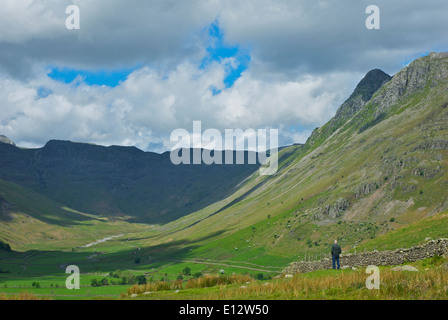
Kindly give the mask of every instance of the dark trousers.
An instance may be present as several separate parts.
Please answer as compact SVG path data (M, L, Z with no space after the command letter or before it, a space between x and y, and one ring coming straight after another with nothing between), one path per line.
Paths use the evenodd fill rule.
M337 269L339 270L340 268L339 255L335 256L332 256L333 265L333 269L336 269L336 261L337 263Z

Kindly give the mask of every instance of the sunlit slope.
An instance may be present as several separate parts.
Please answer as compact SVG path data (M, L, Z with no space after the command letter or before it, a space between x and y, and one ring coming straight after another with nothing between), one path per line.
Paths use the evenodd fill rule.
M12 183L0 180L0 240L10 244L13 250L20 251L33 248L42 250L61 249L70 250L75 247L84 245L110 235L136 231L144 228L138 225L132 225L119 219L112 220L104 218L100 218L73 210L55 202L35 192Z
M446 56L436 54L419 59L396 75L376 92L366 105L344 123L334 128L334 133L321 142L318 129L305 146L294 146L281 151L281 168L275 176L264 178L254 175L244 188L230 198L166 226L162 229L165 235L147 242L168 240L197 239L213 235L206 243L190 253L219 258L269 260L274 258L287 260L300 255L327 253L330 244L334 238L340 239L346 249L398 227L396 223L407 224L432 215L447 208L448 179L446 170L448 142L448 60ZM236 199L231 206L224 206Z
M446 211L441 213L425 218L404 226L398 226L399 228L360 245L357 250L366 250L370 251L375 250L389 250L399 248L408 248L425 243L430 240L434 240L442 238L448 238L448 212Z
M388 81L387 75L375 71L376 86L368 101L359 100L363 95L353 95L338 111L339 118L316 130L305 145L288 147L280 151L278 172L274 176L266 177L259 176L258 171L239 183L235 193L200 210L164 225L160 225L141 233L137 230L129 236L129 245L141 248L139 254L143 257L151 256L153 262L170 260L181 261L203 259L236 261L264 266L284 266L297 258L326 256L333 239L339 239L346 251L392 230L446 210L448 203L447 199L448 99L448 57L436 54L419 59ZM55 245L71 248L75 242L71 237L82 240L87 233L65 234L65 241L48 241L48 246ZM96 250L102 250L117 243L100 244ZM106 233L109 229L101 227L88 227ZM77 225L67 230L86 230ZM360 104L349 102L354 96ZM116 227L121 231L127 224ZM111 220L104 223L110 227Z

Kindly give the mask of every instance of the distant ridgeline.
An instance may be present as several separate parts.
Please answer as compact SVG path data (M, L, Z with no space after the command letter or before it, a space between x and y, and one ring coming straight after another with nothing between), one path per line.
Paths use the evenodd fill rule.
M174 165L170 159L170 152L160 154L145 152L133 147L121 147L117 146L105 147L96 145L53 140L48 142L44 147L37 149L17 148L8 137L0 136L0 179L34 191L51 199L79 211L107 217L131 217L133 222L166 223L202 209L229 196L238 190L239 184L258 170L260 164L248 164L249 151L241 152L233 151L235 160L242 152L245 165ZM185 149L185 151L193 154L194 150Z
M15 143L7 137L3 135L0 135L0 143L9 144L15 146Z
M376 266L395 265L399 265L408 262L413 262L436 256L444 256L448 255L448 239L441 239L437 240L432 240L422 245L416 246L412 248L391 250L381 252L377 251L355 254L345 254L340 256L340 263L342 267L359 267L372 265ZM305 273L320 270L332 269L332 259L327 258L316 261L304 261L291 263L288 267L284 269L283 273L286 274Z

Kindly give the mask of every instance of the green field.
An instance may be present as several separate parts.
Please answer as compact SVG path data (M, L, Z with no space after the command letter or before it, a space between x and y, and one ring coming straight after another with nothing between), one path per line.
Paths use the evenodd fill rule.
M218 251L214 242L197 243L196 246L189 244L142 246L149 239L155 239L155 232L152 228L147 235L143 233L131 234L86 248L73 251L37 251L0 253L0 267L5 273L0 274L0 293L11 295L22 293L30 293L43 298L62 299L109 299L130 298L126 294L133 284L120 284L121 279L145 275L149 283L164 281L171 283L177 283L179 275L183 275L183 286L199 272L203 275L220 275L246 274L252 277L251 284L256 292L262 284L273 288L278 285L283 286L288 279L270 280L281 274L284 267L294 259L279 258L263 254L262 249L238 252L225 249L225 242ZM375 248L392 249L424 243L427 235L437 238L447 234L447 226L448 212L427 218L368 241L358 247L359 250ZM138 298L175 299L233 298L237 299L274 298L282 299L289 298L323 298L316 293L303 296L292 292L277 294L271 292L243 294L240 285L228 285L223 292L222 288L186 289L180 293L175 290ZM65 283L68 275L64 273L65 265L76 264L81 270L81 290L66 290ZM329 270L296 276L305 279L313 278L320 279L327 279L336 272ZM337 295L332 298L357 298L376 298L356 291L342 295ZM433 268L431 260L413 263L419 268ZM92 279L100 280L107 279L108 284L100 287L91 286ZM187 266L190 270L191 275L184 275L183 271ZM39 289L33 286L33 282L39 282ZM262 281L254 280L262 274ZM341 274L352 273L349 269ZM141 259L138 264L135 259Z

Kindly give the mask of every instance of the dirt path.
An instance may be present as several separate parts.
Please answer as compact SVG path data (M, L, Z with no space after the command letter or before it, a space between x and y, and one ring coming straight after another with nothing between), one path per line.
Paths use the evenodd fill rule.
M217 266L233 268L237 268L250 270L255 271L266 272L277 273L281 273L281 271L277 270L262 269L244 266L236 265L225 264L217 262L208 262L192 260L174 260L173 258L172 262L173 261L184 263L187 263L200 264Z
M208 262L217 263L223 263L221 262L228 263L239 263L259 268L266 268L279 269L283 270L284 268L285 267L266 266L258 265L253 263L242 261L223 260L204 259L199 259L201 258L195 260L199 262L203 261L204 263Z
M94 242L87 244L88 245L77 247L80 248L88 248L98 244L103 243L110 240L117 238L123 237L124 236L128 234L120 234L122 235L111 236L103 238L104 239L97 240Z

